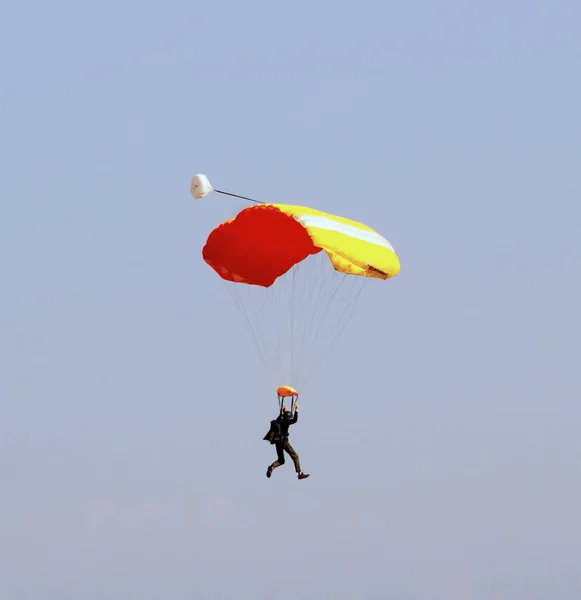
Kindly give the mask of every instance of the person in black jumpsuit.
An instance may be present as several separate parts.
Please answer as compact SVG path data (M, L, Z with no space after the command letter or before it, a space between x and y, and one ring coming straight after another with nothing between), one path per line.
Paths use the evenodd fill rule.
M284 452L287 452L293 461L299 479L309 478L309 474L304 474L300 466L299 456L289 442L289 428L291 424L295 424L298 419L298 404L296 404L294 418L291 414L287 407L283 405L280 416L275 420L271 421L271 429L263 439L275 444L277 453L277 460L268 467L266 475L270 478L274 469L285 464Z

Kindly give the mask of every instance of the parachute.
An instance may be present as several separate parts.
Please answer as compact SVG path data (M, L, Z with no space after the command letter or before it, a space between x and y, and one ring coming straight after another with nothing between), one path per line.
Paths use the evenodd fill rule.
M325 250L334 268L341 273L383 279L394 277L400 270L399 260L392 246L387 240L365 225L303 206L262 204L244 209L233 219L222 224L211 233L203 250L203 258L221 277L234 282L269 287L295 265L312 255Z
M364 287L396 277L400 270L399 258L389 241L367 225L305 206L264 203L246 198L257 203L242 210L233 218L217 226L209 235L202 251L203 259L225 282L249 329L256 348L277 389L280 403L286 397L298 397L297 389L302 391L313 373L331 349L353 315ZM205 176L196 176L192 182L191 194L200 197L213 190ZM194 190L194 180L199 177L197 186Z

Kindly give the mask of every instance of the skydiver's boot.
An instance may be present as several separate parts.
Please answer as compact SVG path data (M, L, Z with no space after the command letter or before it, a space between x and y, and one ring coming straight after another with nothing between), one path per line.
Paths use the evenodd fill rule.
M267 478L270 478L272 474L273 470L273 466L271 465L270 465L267 470L266 474Z
M301 471L301 472L298 473L298 477L299 481L301 479L307 478L311 475L310 474L306 474Z

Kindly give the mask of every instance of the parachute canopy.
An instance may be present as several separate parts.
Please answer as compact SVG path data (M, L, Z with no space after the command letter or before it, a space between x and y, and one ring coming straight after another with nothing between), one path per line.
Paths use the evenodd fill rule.
M307 207L281 204L262 204L244 209L235 218L223 223L211 232L203 249L203 258L223 279L234 282L269 287L295 265L324 249L336 270L344 274L384 279L396 276L400 270L400 262L391 244L382 236L366 225Z
M282 406L283 399L291 396L293 405L299 389L303 392L312 374L321 363L355 313L362 291L397 275L400 270L400 261L391 244L377 232L364 224L304 206L260 203L243 209L233 218L217 226L209 235L202 251L203 259L224 281L246 323L265 367L271 374ZM212 188L200 178L200 183L194 192L199 196ZM290 385L279 386L282 381Z
M204 197L213 190L213 189L206 176L202 174L198 174L193 177L191 182L190 191L192 196L196 199L200 199Z

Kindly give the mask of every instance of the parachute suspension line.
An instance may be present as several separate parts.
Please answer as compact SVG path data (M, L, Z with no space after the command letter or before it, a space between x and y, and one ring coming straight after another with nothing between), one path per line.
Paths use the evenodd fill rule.
M336 296L346 276L342 275L338 278L338 272L328 268L323 271L321 267L320 273L313 269L311 273L311 279L308 283L309 287L314 285L318 293L316 295L308 293L306 295L312 299L313 306L308 305L308 310L310 318L308 324L305 328L305 340L300 365L300 372L304 374L307 370L307 365L312 362L316 357L312 355L312 351L318 341L322 326L325 324L326 319L332 312L333 304ZM333 290L332 279L337 278L338 282L337 286ZM304 379L301 383L301 389L304 389L306 382Z
M352 298L348 301L346 309L341 318L340 322L336 328L336 332L331 342L321 356L311 362L311 366L306 373L303 385L306 386L311 377L333 348L336 342L354 316L360 297L364 289L367 289L368 278L364 278L361 286L352 285L352 288L359 287Z
M241 285L230 282L225 282L233 299L235 304L242 315L251 335L252 339L266 370L273 378L272 383L277 386L281 384L280 374L282 342L280 316L282 312L281 307L281 301L284 297L280 290L282 282L278 281L269 288L252 285Z
M310 256L305 261L298 264L291 270L290 277L286 289L281 292L286 295L287 305L283 311L285 315L285 338L281 343L287 346L282 348L286 359L283 371L283 376L296 385L300 387L300 381L296 381L297 375L297 358L304 354L305 350L303 341L301 337L301 326L304 322L306 315L305 305L312 303L312 296L308 279L313 270L313 264Z
M259 355L267 372L270 371L270 365L266 358L266 353L259 341L257 335L252 326L251 320L238 291L238 287L227 282L226 284L236 305L243 317Z
M295 320L292 316L295 314L296 298L293 292L290 299L290 305L288 321L289 329L289 342L290 352L288 353L289 359L287 368L291 375L293 375L295 371L295 358L293 348L294 350L295 338ZM296 289L294 284L296 279L296 271L292 272L293 283L292 290ZM294 397L293 402L294 404Z
M305 321L303 332L302 352L298 358L298 372L302 374L311 358L309 353L312 349L316 338L316 323L321 321L324 317L325 312L321 312L321 306L331 277L335 272L331 269L322 270L319 257L313 257L312 267L308 272L303 282L303 289L299 291L301 298L306 299L301 316ZM300 388L304 390L304 382L300 381ZM321 258L328 260L328 256L322 255ZM328 302L327 305L324 310L328 310Z
M326 262L327 258L322 252L320 260L314 259L313 263L319 267L319 271L313 268L309 273L310 277L305 283L304 296L313 300L305 306L310 315L305 312L301 315L306 323L303 329L304 335L299 371L301 378L300 387L303 391L311 376L330 351L335 343L354 315L354 311L363 288L366 283L366 278L345 275L333 269L329 270ZM307 292L307 286L318 293ZM331 344L326 348L328 339L331 339ZM318 344L322 334L324 341ZM315 353L316 346L320 349ZM307 323L307 316L311 317Z
M289 352L290 362L289 376L294 380L301 371L302 364L308 360L306 343L308 332L312 330L316 316L316 307L321 296L325 281L329 273L328 269L323 270L321 263L325 260L325 264L328 268L327 258L321 253L309 257L304 261L299 263L292 273L291 297L289 314L290 320L290 348ZM297 386L301 387L301 381L296 381ZM320 286L316 286L318 280Z
M344 275L333 269L328 268L326 253L321 252L320 257L313 257L312 268L305 279L301 296L309 300L305 305L305 309L301 316L304 320L302 351L298 365L298 373L300 373L300 389L304 390L310 376L327 353L323 352L323 356L317 356L325 348L320 348L318 353L314 351L318 345L321 337L325 340L325 344L335 331L335 326L337 320L341 321L342 316L341 311L345 308L337 300L346 281L360 281L360 279Z
M330 351L352 318L363 288L372 279L359 276L346 275L329 267L329 257L325 251L320 251L294 266L269 288L225 282L234 301L244 320L267 373L272 377L272 386L289 385L304 392L305 386Z
M289 308L287 314L288 338L288 347L286 353L286 359L284 369L284 375L291 382L293 382L295 373L295 345L299 343L296 333L297 320L296 316L297 304L297 286L300 282L298 275L302 270L303 265L300 263L291 269L292 285L290 287Z

